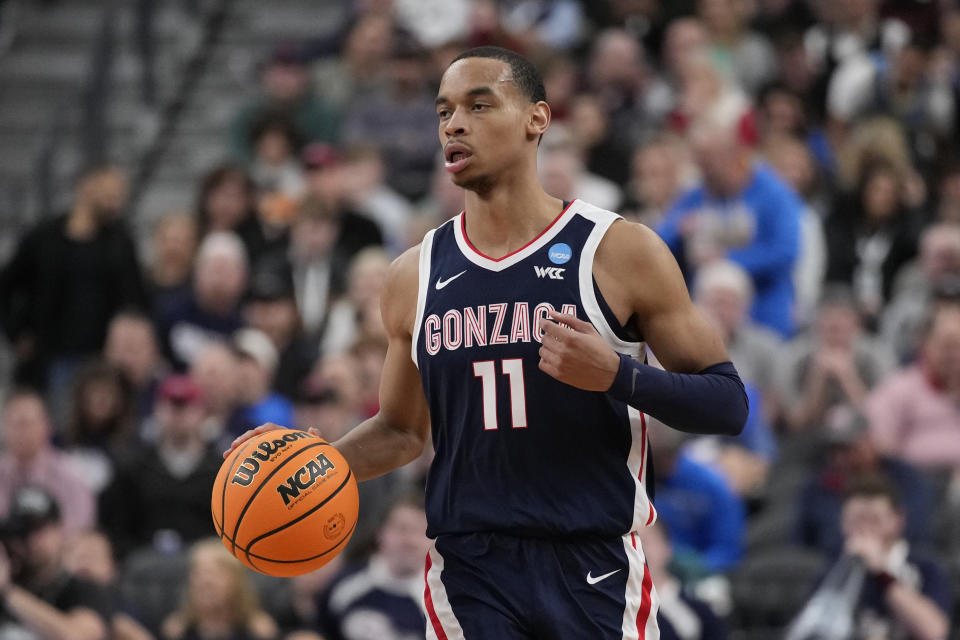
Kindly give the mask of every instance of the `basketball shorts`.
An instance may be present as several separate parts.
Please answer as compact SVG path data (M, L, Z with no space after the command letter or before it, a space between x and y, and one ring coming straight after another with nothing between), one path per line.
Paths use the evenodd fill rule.
M424 602L427 622L426 637L430 640L660 640L656 619L657 598L637 535L629 534L622 538L575 541L524 538L492 533L438 536L426 557Z

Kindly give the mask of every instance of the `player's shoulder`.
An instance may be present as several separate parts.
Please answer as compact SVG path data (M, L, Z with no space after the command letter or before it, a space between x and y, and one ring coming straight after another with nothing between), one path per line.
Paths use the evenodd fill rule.
M618 215L608 211L615 217L598 245L595 259L601 263L636 270L656 269L665 260L673 260L669 249L655 231L640 223L627 221Z

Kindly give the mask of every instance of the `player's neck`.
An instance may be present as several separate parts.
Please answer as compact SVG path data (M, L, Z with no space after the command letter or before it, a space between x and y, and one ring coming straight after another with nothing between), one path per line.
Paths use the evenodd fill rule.
M482 193L467 191L465 205L466 233L472 244L485 255L497 257L509 254L521 248L546 229L561 212L563 205L561 200L545 193L536 178L521 180L510 180Z

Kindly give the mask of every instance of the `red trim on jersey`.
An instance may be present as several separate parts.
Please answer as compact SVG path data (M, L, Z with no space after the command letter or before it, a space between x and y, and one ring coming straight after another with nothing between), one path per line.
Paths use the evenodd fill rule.
M647 434L646 422L644 413L640 411L641 425L641 436L642 440L641 445L641 463L638 478L641 483L644 483L644 471L646 454Z
M649 514L648 519L645 526L649 526L654 520L656 515L655 509L651 501L649 504Z
M644 574L641 587L641 602L636 619L638 635L639 640L645 640L646 637L645 632L646 625L651 612L652 602L651 589L652 591L652 578L646 563L644 563Z
M425 586L424 597L425 607L434 630L439 640L448 640L447 636L443 628L435 611L432 599L429 583L427 578L432 565L432 561L428 552L426 557L425 566Z
M636 549L637 547L635 533L631 532L631 537L633 548Z
M488 260L495 262L499 262L524 250L548 232L563 216L576 199L570 201L557 217L542 231L535 237L521 247L499 258L493 258L479 251L471 242L467 234L465 226L465 211L461 213L461 228L463 237L468 247L478 255Z

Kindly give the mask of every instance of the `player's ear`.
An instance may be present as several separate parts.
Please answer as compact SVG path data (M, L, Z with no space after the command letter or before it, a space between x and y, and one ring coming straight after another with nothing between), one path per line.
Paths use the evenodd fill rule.
M545 132L549 125L551 118L551 111L549 105L544 101L540 101L530 105L528 109L527 134L534 138L538 138Z

